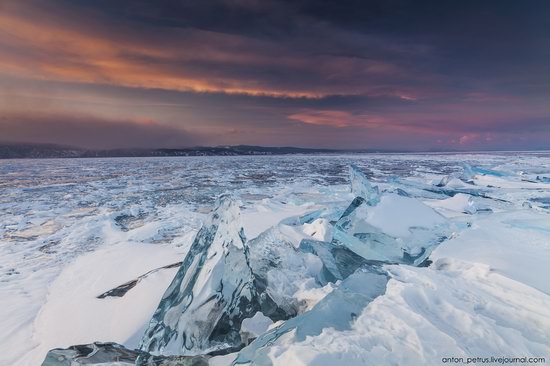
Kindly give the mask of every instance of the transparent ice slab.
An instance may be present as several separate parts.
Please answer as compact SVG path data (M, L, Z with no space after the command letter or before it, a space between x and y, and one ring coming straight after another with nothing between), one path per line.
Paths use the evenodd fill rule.
M369 206L362 197L357 197L349 206L335 226L332 243L346 247L358 255L368 260L392 263L401 263L413 265L419 265L426 259L434 248L449 236L449 228L445 219L432 209L415 199L391 193L383 195L380 204L376 206Z
M327 242L305 239L301 241L299 249L304 252L315 254L323 263L323 268L321 274L321 278L324 283L329 282L334 282L347 278L359 268L369 263L366 259L356 254L346 247Z
M166 291L143 337L140 349L154 354L177 355L192 355L239 346L241 342L239 331L241 321L254 315L258 309L253 275L249 265L248 250L240 223L240 214L238 206L228 195L221 195L217 202L215 209L210 215L198 233L190 249L174 279Z
M350 276L341 283L339 287L329 294L311 310L290 320L260 336L248 346L240 351L233 365L248 364L263 366L272 365L269 355L273 347L280 342L302 342L306 337L319 335L323 329L330 327L341 331L349 329L353 321L371 301L385 292L388 277L374 267L370 271L360 270Z
M275 321L289 318L298 314L302 305L294 296L300 284L309 279L317 279L322 267L322 261L313 254L298 251L286 235L282 233L278 225L268 230L249 242L250 263L255 279L255 284L260 298L261 312Z

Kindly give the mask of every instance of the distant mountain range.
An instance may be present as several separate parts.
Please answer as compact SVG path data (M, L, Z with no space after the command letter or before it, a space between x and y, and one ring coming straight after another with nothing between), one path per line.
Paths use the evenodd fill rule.
M29 159L44 158L82 158L105 157L154 157L183 156L228 156L251 155L271 155L341 153L350 151L346 150L324 149L315 149L291 147L268 147L243 145L233 146L201 147L197 147L174 149L160 148L162 149L120 149L98 150L90 150L67 146L47 144L0 144L0 159L8 159L25 158Z

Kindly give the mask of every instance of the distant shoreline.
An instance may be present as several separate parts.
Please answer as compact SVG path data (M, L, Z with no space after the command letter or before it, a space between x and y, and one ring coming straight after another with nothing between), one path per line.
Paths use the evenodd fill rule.
M269 147L244 145L208 147L198 147L175 149L119 149L89 150L67 146L35 144L0 144L0 159L46 159L69 158L112 158L151 157L189 157L212 156L271 156L294 155L346 155L369 154L421 154L428 155L445 154L513 154L517 153L526 154L543 154L550 153L550 150L527 150L523 151L505 150L454 151L399 151L368 149L355 149L351 150L286 147Z

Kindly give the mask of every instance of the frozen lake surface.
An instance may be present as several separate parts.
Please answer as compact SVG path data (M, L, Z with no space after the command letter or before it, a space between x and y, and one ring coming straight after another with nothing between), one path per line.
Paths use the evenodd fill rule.
M252 241L274 226L296 249L304 239L338 243L361 256L369 256L376 248L363 251L361 240L365 224L397 242L409 257L420 256L427 243L439 239L427 253L431 266L417 267L417 263L397 260L393 252L382 251L372 260L382 260L389 279L384 290L359 309L353 323L340 329L334 324L299 337L300 325L269 347L260 344L261 337L240 353L241 360L248 357L258 364L296 365L439 364L442 357L550 357L550 268L550 153L498 153L490 154L402 154L386 155L211 157L100 159L0 160L0 328L0 365L40 365L49 349L99 341L115 341L131 349L138 347L155 309L178 268L161 269L147 276L120 298L97 299L97 295L155 269L182 261L219 195L228 192L236 198L246 240ZM354 232L334 235L334 216L349 205L357 194L350 192L348 165L356 165L381 194L367 209L361 223L351 222ZM321 283L315 279L316 262L304 262L299 265L311 271L311 278L298 278L277 293L282 302L299 303L297 323L306 314L315 314L315 305L339 289L340 282ZM325 213L296 224L296 218L319 210ZM212 358L211 363L231 362L237 355ZM369 292L350 281L355 293ZM347 234L360 240L347 243ZM414 231L420 227L440 230Z

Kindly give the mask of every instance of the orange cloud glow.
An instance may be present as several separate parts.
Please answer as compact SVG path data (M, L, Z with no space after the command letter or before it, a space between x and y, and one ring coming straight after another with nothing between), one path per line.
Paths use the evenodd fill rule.
M0 67L4 70L21 76L52 80L120 85L120 86L200 92L217 92L258 96L301 98L320 98L327 93L304 90L287 90L253 81L249 81L222 75L198 75L186 70L185 65L178 67L168 67L172 63L190 61L209 62L213 60L217 62L262 64L277 62L281 64L299 63L299 60L283 59L276 60L262 55L230 51L228 45L237 45L248 41L240 37L212 32L193 30L188 38L171 47L155 44L154 40L134 40L115 36L111 38L86 33L77 29L71 29L47 22L41 23L11 14L0 14Z
M70 23L62 14L56 14L39 7L27 6L23 3L7 3L0 14L0 66L4 72L25 77L49 80L117 85L129 87L183 91L220 93L293 98L321 98L328 95L396 95L394 88L384 84L372 86L366 79L384 77L409 77L405 70L387 61L335 55L319 55L313 63L307 50L246 36L198 29L162 28L156 33L141 31L128 25L103 23L99 19L89 20L89 24ZM273 77L270 70L282 69L291 74L301 75L311 73L307 83L294 82Z
M306 124L315 125L335 127L339 128L355 126L360 127L374 127L378 125L382 125L385 121L383 118L376 116L361 114L357 115L346 111L336 110L317 110L307 109L298 113L292 114L287 117L288 119L298 121Z
M0 62L0 67L4 70L23 76L43 79L91 83L102 83L133 87L202 92L220 92L232 94L264 95L278 97L319 97L323 94L313 92L284 90L224 77L197 75L186 71L184 67L170 69L162 66L171 62L199 59L232 62L250 62L251 57L204 47L187 47L191 51L172 49L145 42L141 43L130 39L121 40L88 34L82 31L69 29L50 24L42 24L12 15L0 14ZM210 32L195 32L194 37L206 37L218 42L215 38L226 38L229 36L214 34ZM8 52L15 49L23 52Z

